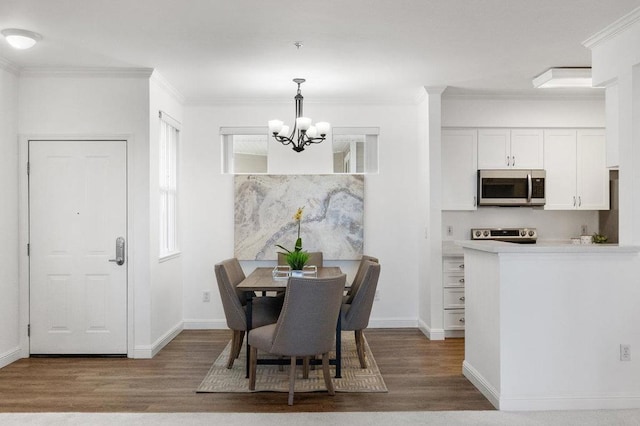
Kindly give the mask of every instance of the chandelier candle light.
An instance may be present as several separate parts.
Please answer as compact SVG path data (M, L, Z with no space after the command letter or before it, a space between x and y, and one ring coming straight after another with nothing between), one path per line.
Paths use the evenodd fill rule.
M289 135L290 127L286 125L280 120L270 120L268 123L269 131L277 141L281 143L285 146L291 144L294 151L299 152L303 151L305 146L319 143L325 140L326 136L330 129L330 124L327 122L318 122L314 127L312 124L312 119L307 117L302 116L303 112L303 97L301 94L300 85L306 81L302 78L296 78L292 80L298 85L297 92L295 97L296 119L293 129Z

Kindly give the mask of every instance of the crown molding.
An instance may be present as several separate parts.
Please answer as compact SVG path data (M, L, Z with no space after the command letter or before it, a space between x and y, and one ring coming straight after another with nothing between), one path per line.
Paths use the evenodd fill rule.
M75 78L99 78L103 77L118 78L150 78L154 70L153 68L130 68L108 67L25 67L20 70L20 77L60 77L64 78L68 77Z
M484 92L445 92L441 99L476 100L518 100L541 101L585 100L604 100L606 91L597 89L586 89L581 93L560 93L553 89L549 89L543 93L537 93L533 91L513 92L488 91Z
M625 31L626 29L640 20L640 6L628 14L617 20L600 31L590 37L581 44L587 48L591 49Z
M289 105L294 103L291 99L275 98L229 98L207 97L186 97L185 106L209 106L250 105ZM312 100L305 99L304 104L307 105L369 105L373 106L378 105L416 105L416 99L411 97L383 98L320 98L316 97Z
M15 75L18 76L20 72L20 68L15 64L8 60L2 57L0 57L0 69L2 69Z
M183 94L177 89L155 69L151 75L151 80L157 84L173 97L177 101L181 104L185 104L185 98Z

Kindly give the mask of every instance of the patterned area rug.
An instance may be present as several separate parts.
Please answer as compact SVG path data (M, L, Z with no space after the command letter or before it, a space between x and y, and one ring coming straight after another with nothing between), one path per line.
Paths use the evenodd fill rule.
M248 390L248 381L245 377L245 369L246 351L244 346L239 357L235 362L232 369L227 369L226 366L231 344L230 342L218 357L198 388L196 392L219 392L223 393L273 391L278 392L288 392L289 366L285 365L282 371L275 365L257 365L256 391ZM342 334L342 378L335 378L335 368L331 366L331 375L336 392L386 392L388 391L365 337L365 346L368 368L361 369L357 355L353 333L348 332ZM308 379L302 379L302 366L297 366L298 373L295 383L295 392L308 392L321 391L326 392L321 366L317 366L315 370L311 370ZM259 352L259 357L265 357L265 353Z

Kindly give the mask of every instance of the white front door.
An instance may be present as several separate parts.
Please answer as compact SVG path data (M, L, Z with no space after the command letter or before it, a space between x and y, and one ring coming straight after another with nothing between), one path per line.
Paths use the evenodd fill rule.
M109 261L116 258L116 238L127 237L127 204L126 141L29 141L29 174L30 354L127 354L127 276L126 245L122 255L124 263Z

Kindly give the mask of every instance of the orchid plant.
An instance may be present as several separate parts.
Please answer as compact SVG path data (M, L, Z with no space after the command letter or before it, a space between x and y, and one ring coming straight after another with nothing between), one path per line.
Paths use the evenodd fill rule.
M309 253L302 251L302 240L300 234L301 223L304 206L298 208L296 212L293 216L293 218L297 223L297 237L294 248L293 250L289 250L281 245L275 245L285 251L286 259L292 270L301 270L309 258Z

